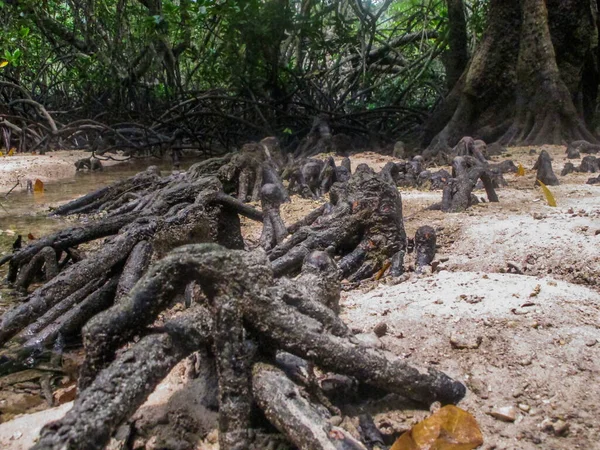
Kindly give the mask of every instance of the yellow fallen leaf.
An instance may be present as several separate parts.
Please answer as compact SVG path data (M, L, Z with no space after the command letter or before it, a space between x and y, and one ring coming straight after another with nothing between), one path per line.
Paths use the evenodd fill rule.
M13 156L15 154L15 150L16 150L14 147L10 149L7 155L9 156Z
M403 434L392 446L391 450L472 450L483 444L483 438L475 418L467 412L453 405L449 405L440 409L431 416L415 425L411 430Z
M520 162L517 169L517 173L516 176L525 176L525 170L521 163Z
M34 185L33 192L36 193L43 193L44 189L44 184L41 180L37 179L36 178Z
M554 207L558 206L557 205L555 198L547 186L542 182L539 179L537 180L541 187L547 202L549 206Z
M0 157L3 157L4 156L3 152L0 152Z
M4 60L5 61L0 62L0 68L4 67L8 65L8 61Z
M376 281L380 280L391 265L391 263L389 260L384 263L383 267L379 270L375 276L375 279Z

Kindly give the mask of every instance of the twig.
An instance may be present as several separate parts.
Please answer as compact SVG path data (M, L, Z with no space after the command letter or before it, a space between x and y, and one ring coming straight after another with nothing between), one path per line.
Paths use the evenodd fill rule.
M18 186L19 186L20 182L19 178L17 178L16 184L5 194L4 198L6 199L11 192Z

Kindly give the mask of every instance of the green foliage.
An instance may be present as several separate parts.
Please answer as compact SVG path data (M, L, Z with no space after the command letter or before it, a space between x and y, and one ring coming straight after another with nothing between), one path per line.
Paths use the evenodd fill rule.
M83 113L93 117L109 106L126 115L135 112L143 116L147 110L202 91L213 90L239 95L285 110L284 102L304 105L306 120L318 110L340 115L364 110L375 111L387 107L427 110L444 95L444 67L440 60L446 45L444 38L448 20L445 0L395 0L390 3L374 0L307 1L303 0L90 0L83 2L60 0L24 0L8 3L0 0L0 56L10 63L3 71L44 101L82 108ZM466 7L469 31L477 40L484 30L487 4L486 0L467 0ZM388 44L404 35L416 37L394 47ZM292 135L291 127L281 122L280 131Z

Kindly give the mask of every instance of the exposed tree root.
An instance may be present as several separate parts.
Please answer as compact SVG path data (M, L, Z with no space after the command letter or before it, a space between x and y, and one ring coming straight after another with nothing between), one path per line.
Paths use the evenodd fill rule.
M299 228L288 239L271 250L269 256L277 275L294 272L299 269L305 257L313 250L324 250L341 257L339 264L342 276L354 280L358 280L370 277L382 267L385 261L406 248L406 239L402 219L402 205L400 196L395 186L388 183L366 166L359 166L347 183L333 185L330 195L332 208L324 208L322 216L317 219L309 226Z
M558 179L554 173L552 166L552 161L549 154L544 150L542 150L534 166L533 165L533 170L537 170L535 186L539 185L540 181L546 185L551 186L558 185L559 183Z
M331 202L313 211L297 223L286 227L278 210L286 198L269 145L253 148L272 160L261 161L262 178L256 180L258 165L246 180L238 173L236 189L243 194L237 199L227 194L215 173L224 173L214 161L201 162L184 173L160 177L153 169L64 206L60 213L88 211L107 215L92 224L53 234L11 255L11 278L31 281L44 267L49 277L60 252L71 252L74 246L107 236L103 245L83 259L59 265L60 272L30 294L26 302L5 313L0 326L0 342L9 343L0 358L0 373L8 373L25 367L59 342L82 335L86 355L78 378L79 397L73 409L60 421L45 427L36 448L103 448L117 426L129 417L177 362L198 349L216 361L219 390L219 443L222 450L259 448L252 412L255 402L265 409L266 416L294 445L321 448L364 448L364 444L328 424L323 406L334 408L310 375L291 380L268 364L279 362L275 355L285 351L325 370L428 404L432 402L455 403L464 396L465 386L432 369L422 371L378 349L365 349L339 318L340 279L363 280L391 266L394 274L401 273L407 242L403 224L401 199L394 181L395 168L378 175L362 164L349 176L349 159L339 168L327 161L321 170L318 192L329 190ZM245 252L238 213L263 222L262 249ZM430 263L435 251L435 232L426 226L417 233L418 269ZM191 307L162 326L156 327L156 318L183 294ZM285 397L284 392L300 392L295 383L304 384L316 398L294 401ZM262 211L243 203L258 184ZM234 157L223 157L218 162L237 168ZM419 158L407 164L422 173ZM294 427L303 422L308 432L299 434ZM339 174L349 177L346 181L331 182ZM266 389L273 379L278 379L277 389ZM485 167L479 164L479 178L485 178ZM124 352L119 352L139 337L143 338ZM282 276L299 274L294 280Z
M217 245L204 244L181 247L151 267L127 297L119 304L99 315L85 327L87 388L82 391L72 410L62 420L45 426L36 449L61 448L102 448L118 424L131 415L174 364L192 351L209 346L216 356L218 369L220 449L251 448L252 439L250 415L253 398L265 409L267 417L295 444L301 447L307 442L315 442L314 448L362 448L358 447L329 447L326 442L351 442L352 438L340 430L327 437L330 429L322 406L295 397L287 398L283 392L300 392L284 374L264 365L253 365L261 359L273 358L278 349L286 350L317 364L324 369L353 376L362 382L426 403L438 400L444 403L456 403L466 392L463 385L432 369L425 371L419 370L377 349L366 349L353 339L342 324L332 326L337 320L333 311L326 313L327 304L315 308L314 299L340 297L335 264L327 255L320 253L308 258L301 277L295 282L286 278L275 280L264 253L227 250ZM207 304L193 307L140 341L114 361L114 350L145 330L158 314L191 278L197 280L206 296ZM304 278L324 274L320 283L310 284ZM295 426L298 422L310 427L301 436ZM278 383L267 388L275 376ZM251 341L261 342L257 347Z

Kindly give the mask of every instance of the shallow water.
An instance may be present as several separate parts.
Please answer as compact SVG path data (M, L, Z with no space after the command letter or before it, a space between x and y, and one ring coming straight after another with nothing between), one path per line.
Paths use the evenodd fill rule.
M8 250L19 233L25 238L30 233L37 238L60 229L73 222L65 218L47 217L51 207L55 207L83 195L133 175L152 165L157 165L164 174L171 172L171 164L154 159L142 159L107 167L101 172L78 172L71 178L67 178L54 182L45 184L43 193L33 194L24 190L14 191L7 197L0 195L0 254ZM186 160L181 169L185 169L196 161ZM11 245L7 247L9 241Z
M163 174L171 173L172 167L170 161L161 161L154 158L138 159L124 163L106 167L103 172L78 172L72 177L45 184L43 193L28 193L25 189L15 190L6 197L4 193L0 195L0 257L12 252L12 246L18 235L22 235L23 246L27 245L28 235L38 238L70 226L77 226L77 218L49 217L50 207L55 207L93 191L134 175L152 165L158 166ZM3 265L0 269L0 315L5 311L6 307L13 303L16 298L12 290L1 282L5 277L8 265ZM182 162L182 170L186 169L198 160L190 159Z

